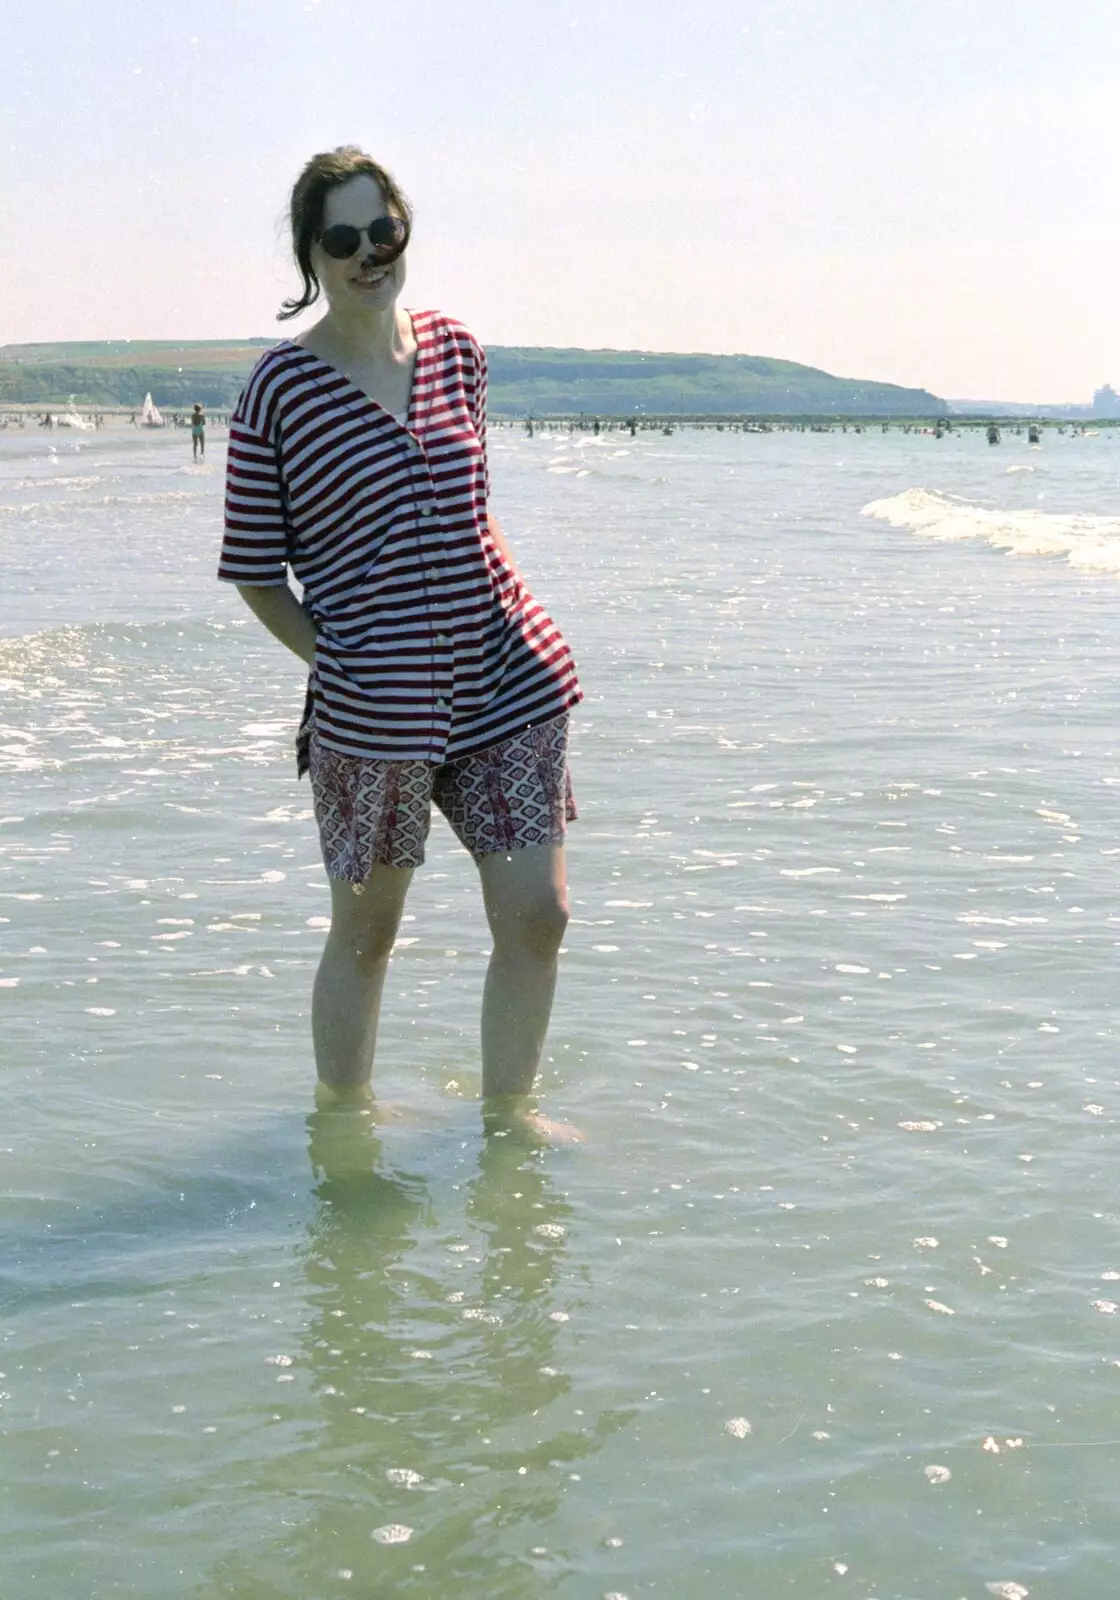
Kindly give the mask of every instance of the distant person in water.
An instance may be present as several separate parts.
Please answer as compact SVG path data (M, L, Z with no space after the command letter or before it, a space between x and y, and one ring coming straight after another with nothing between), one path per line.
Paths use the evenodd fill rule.
M200 457L204 459L205 451L205 417L201 403L195 403L191 416L192 459L197 461Z
M482 998L481 1051L485 1127L559 1138L573 1133L542 1118L529 1106L553 1001L558 955L568 917L564 847L566 824L575 817L567 761L569 711L581 697L572 657L558 629L525 586L488 501L485 352L469 329L440 310L401 307L412 209L390 173L352 145L314 156L299 176L290 199L292 242L303 291L281 307L281 320L301 314L324 294L327 308L317 322L262 354L246 384L229 427L225 534L218 576L233 583L263 626L311 668L296 749L298 771L309 773L333 913L312 995L312 1031L322 1105L368 1102L382 988L413 872L422 864L433 804L441 810L477 869L493 945ZM289 585L289 566L303 587L302 603Z

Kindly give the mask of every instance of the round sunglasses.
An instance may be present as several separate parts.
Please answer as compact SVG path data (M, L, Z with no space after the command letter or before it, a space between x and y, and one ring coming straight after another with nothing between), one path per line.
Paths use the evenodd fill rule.
M402 254L409 240L409 226L403 218L383 216L373 220L366 228L360 228L347 224L336 224L323 230L317 239L326 253L334 259L343 260L352 256L360 249L362 232L366 233L372 253L383 262L392 262Z

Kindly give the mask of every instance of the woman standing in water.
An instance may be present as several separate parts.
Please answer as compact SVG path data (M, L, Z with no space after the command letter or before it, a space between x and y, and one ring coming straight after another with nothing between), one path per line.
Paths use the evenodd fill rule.
M399 307L413 213L390 173L354 146L312 157L294 185L290 204L293 250L304 292L283 304L281 320L298 315L324 293L328 310L312 327L264 353L252 372L230 422L225 527L219 577L234 583L263 626L312 668L297 748L298 772L309 771L332 904L332 922L314 985L312 1019L320 1104L368 1100L383 982L413 871L422 862L433 800L477 864L493 945L482 1001L482 1090L486 1123L563 1134L528 1105L549 1020L567 911L563 840L575 812L567 766L568 711L581 697L572 658L558 630L522 582L488 502L485 355L471 332L443 312ZM288 584L288 564L304 588L302 605Z

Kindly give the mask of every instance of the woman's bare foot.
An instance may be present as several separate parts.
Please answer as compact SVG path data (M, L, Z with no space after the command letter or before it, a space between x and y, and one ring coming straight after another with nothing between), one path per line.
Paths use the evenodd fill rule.
M369 1083L352 1086L335 1087L318 1080L315 1087L315 1104L318 1111L356 1111L376 1124L405 1123L419 1124L428 1120L422 1112L407 1103L386 1101L376 1098Z
M525 1096L493 1096L483 1100L483 1121L486 1134L497 1137L511 1137L537 1145L557 1145L585 1142L586 1135L572 1124L548 1118L533 1109Z
M350 1086L332 1086L320 1079L315 1084L314 1096L316 1107L321 1110L330 1110L348 1108L356 1108L372 1113L375 1109L375 1100L369 1082Z

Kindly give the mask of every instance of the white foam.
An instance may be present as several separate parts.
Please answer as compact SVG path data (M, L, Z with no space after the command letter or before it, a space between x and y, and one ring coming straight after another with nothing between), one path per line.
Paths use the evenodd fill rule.
M939 541L979 540L1016 556L1045 556L1061 558L1078 570L1120 576L1120 517L984 507L959 497L917 487L863 506L863 514Z

